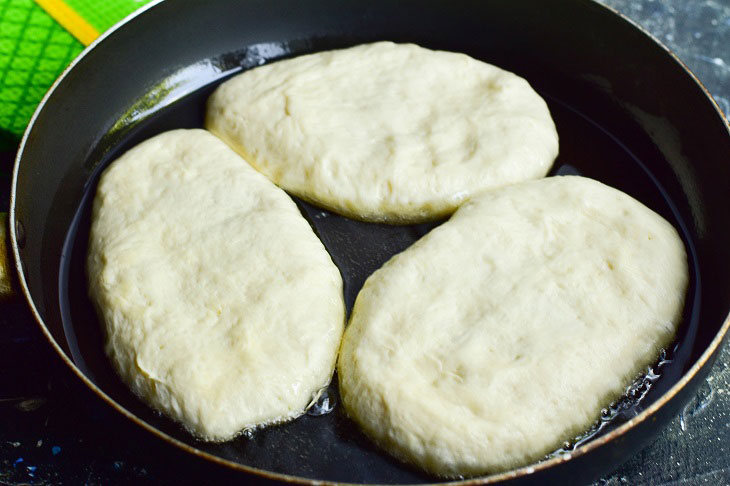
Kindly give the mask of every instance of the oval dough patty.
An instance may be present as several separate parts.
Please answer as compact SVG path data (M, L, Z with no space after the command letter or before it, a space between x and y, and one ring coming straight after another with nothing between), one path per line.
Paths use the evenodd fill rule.
M106 329L106 351L119 375L143 400L178 421L198 437L215 441L229 439L246 427L286 420L301 414L316 392L330 381L345 320L341 277L329 256L291 199L214 136L202 130L177 130L154 137L124 154L103 173L94 202L88 262L89 291Z
M556 177L514 185L486 193L459 209L450 220L386 263L368 279L357 298L342 344L338 369L343 405L371 438L395 455L440 476L484 474L524 465L556 449L562 442L590 428L602 408L621 395L636 376L657 359L660 349L670 343L680 320L688 278L685 247L672 226L655 213L623 193L587 178Z
M277 185L301 197L349 217L371 221L418 222L449 214L477 191L545 176L558 152L558 137L546 104L523 78L462 54L430 50L413 45L380 42L347 49L311 54L252 69L222 84L209 99L205 126L235 149Z

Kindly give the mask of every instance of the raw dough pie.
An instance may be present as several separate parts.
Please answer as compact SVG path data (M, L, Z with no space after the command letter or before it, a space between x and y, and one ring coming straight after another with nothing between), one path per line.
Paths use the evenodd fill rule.
M291 199L214 136L202 130L176 130L149 139L121 156L103 173L95 199L87 266L91 297L106 328L106 351L119 375L144 401L176 420L200 438L217 441L231 438L244 428L292 419L303 412L316 393L330 381L345 320L341 276L324 248Z
M369 278L359 294L343 340L338 366L341 396L346 410L370 437L393 454L440 476L473 475L508 469L535 461L577 434L588 429L605 406L618 397L673 338L680 319L689 276L683 242L668 222L626 194L589 179L578 177L556 177L513 185L486 193L461 207L448 221L393 258Z
M249 70L222 84L209 99L205 126L225 141L276 184L298 196L352 218L397 223L422 221L448 215L475 192L546 175L558 151L558 137L546 104L523 78L463 54L429 50L415 45L383 42L302 56Z

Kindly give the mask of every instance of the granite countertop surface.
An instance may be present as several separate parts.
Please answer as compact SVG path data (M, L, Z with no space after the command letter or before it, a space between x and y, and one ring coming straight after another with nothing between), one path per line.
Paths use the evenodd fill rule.
M105 484L190 483L224 479L200 468L195 461L143 434L132 425L100 404L98 399L77 382L46 343L22 304L18 303L0 313L0 485L45 484ZM708 377L697 393L654 442L611 474L596 481L593 485L730 485L730 346L726 345ZM726 114L730 114L730 0L600 0L639 24L672 50L694 72ZM7 199L7 187L0 187L0 197Z

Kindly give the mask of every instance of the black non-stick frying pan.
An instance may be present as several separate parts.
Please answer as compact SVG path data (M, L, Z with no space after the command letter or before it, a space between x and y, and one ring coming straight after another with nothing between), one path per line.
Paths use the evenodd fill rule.
M15 167L10 212L11 248L23 294L49 342L84 383L112 407L149 432L218 468L236 471L242 476L304 482L316 480L375 483L422 483L436 480L379 452L349 421L340 407L306 415L290 423L260 431L220 445L200 442L138 401L114 375L102 351L100 327L86 295L84 264L89 223L89 204L99 172L118 155L140 141L170 128L201 127L205 100L220 81L241 70L299 54L384 39L465 53L515 72L526 78L547 100L560 134L561 150L551 175L576 173L595 178L631 194L675 224L688 247L691 281L684 318L676 343L661 363L603 418L599 432L577 444L569 444L548 460L522 469L465 482L543 483L550 481L584 482L612 469L643 446L676 413L708 373L730 324L730 231L726 222L730 199L730 136L726 122L707 94L678 60L641 30L611 10L589 0L359 1L180 0L155 4L117 28L90 47L57 82L36 113L23 140ZM405 248L436 224L394 227L355 222L301 203L302 212L308 217L343 274L348 307L367 276L393 254ZM329 396L336 401L336 385L330 386Z

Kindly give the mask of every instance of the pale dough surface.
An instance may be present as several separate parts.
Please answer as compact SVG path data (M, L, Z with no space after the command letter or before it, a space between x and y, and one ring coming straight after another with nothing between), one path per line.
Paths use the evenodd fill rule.
M105 325L107 353L120 376L144 401L178 421L199 438L218 441L229 439L245 428L287 420L302 413L316 393L331 380L344 323L344 309L341 276L326 251L289 196L261 175L217 138L202 130L176 130L151 138L121 156L103 173L94 203L87 267L91 297Z
M673 338L680 319L689 275L683 243L670 223L625 194L588 178L553 177L490 191L460 208L448 221L393 258L369 278L359 294L343 340L338 366L340 390L345 408L371 438L398 457L443 476L484 474L530 464L590 427L605 406L619 396Z
M249 70L222 84L209 99L205 126L231 146L279 186L307 200L356 219L402 223L422 221L448 215L476 192L516 182L545 176L558 152L558 135L545 102L523 78L463 54L425 49L416 45L379 42L346 49L311 54Z

